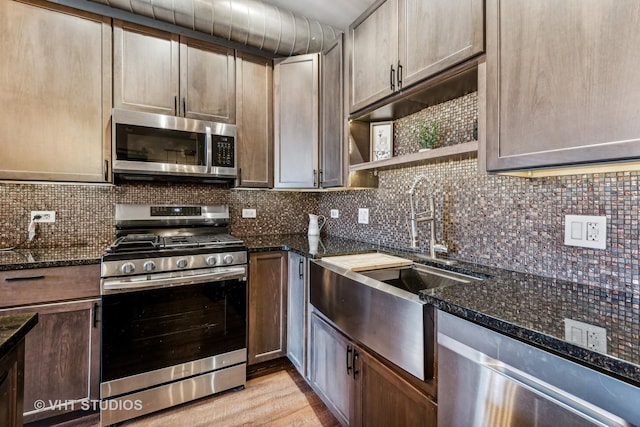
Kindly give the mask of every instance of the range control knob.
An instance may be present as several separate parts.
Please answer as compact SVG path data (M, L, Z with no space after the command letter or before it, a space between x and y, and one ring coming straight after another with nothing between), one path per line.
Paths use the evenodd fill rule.
M186 268L188 264L187 260L185 259L179 259L176 264L178 268Z
M156 269L156 265L154 261L148 261L143 264L143 270L146 272L151 272L155 270Z
M223 263L226 264L231 264L234 260L234 259L233 255L229 254L228 254L223 257Z
M206 264L210 266L215 266L217 263L217 257L215 256L208 256L206 259Z
M134 264L130 262L126 262L121 266L121 270L123 274L130 274L134 272L135 270L135 266Z

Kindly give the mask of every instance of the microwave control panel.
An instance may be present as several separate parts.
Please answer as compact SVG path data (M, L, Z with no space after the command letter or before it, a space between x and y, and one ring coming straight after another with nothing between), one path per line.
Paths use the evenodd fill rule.
M215 167L234 167L235 161L235 156L234 137L217 135L212 135L212 165Z

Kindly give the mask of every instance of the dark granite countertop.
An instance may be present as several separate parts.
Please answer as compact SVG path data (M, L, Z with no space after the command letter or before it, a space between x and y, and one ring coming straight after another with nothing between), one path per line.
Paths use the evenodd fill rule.
M23 313L25 314L7 315L0 316L0 359L10 352L20 341L38 322L38 313Z
M333 236L323 236L318 239L302 234L286 234L284 235L252 236L246 236L242 237L250 252L258 252L276 250L282 250L291 251L310 258L320 258L324 256L331 256L370 252L381 249L376 245Z
M13 251L0 251L0 271L40 268L69 266L76 265L99 264L105 247L68 247L66 248L45 248L26 250L28 249L20 249Z

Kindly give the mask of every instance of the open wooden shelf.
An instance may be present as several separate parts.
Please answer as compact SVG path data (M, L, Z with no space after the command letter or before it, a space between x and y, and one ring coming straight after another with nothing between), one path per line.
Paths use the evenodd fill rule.
M466 156L477 155L478 145L478 141L472 141L454 145L406 155L394 157L387 159L350 165L349 170L351 172L374 169L379 169L379 170L402 166L413 166L438 161L464 157Z

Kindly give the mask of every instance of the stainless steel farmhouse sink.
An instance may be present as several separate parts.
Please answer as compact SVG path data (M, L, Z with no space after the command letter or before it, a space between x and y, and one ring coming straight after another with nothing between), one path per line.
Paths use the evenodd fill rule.
M420 290L480 280L474 277L417 264L358 272L321 259L312 261L310 265L310 301L314 309L319 312L352 339L367 347L397 366L421 380L431 380L434 370L434 321L432 308L421 301L418 294Z

